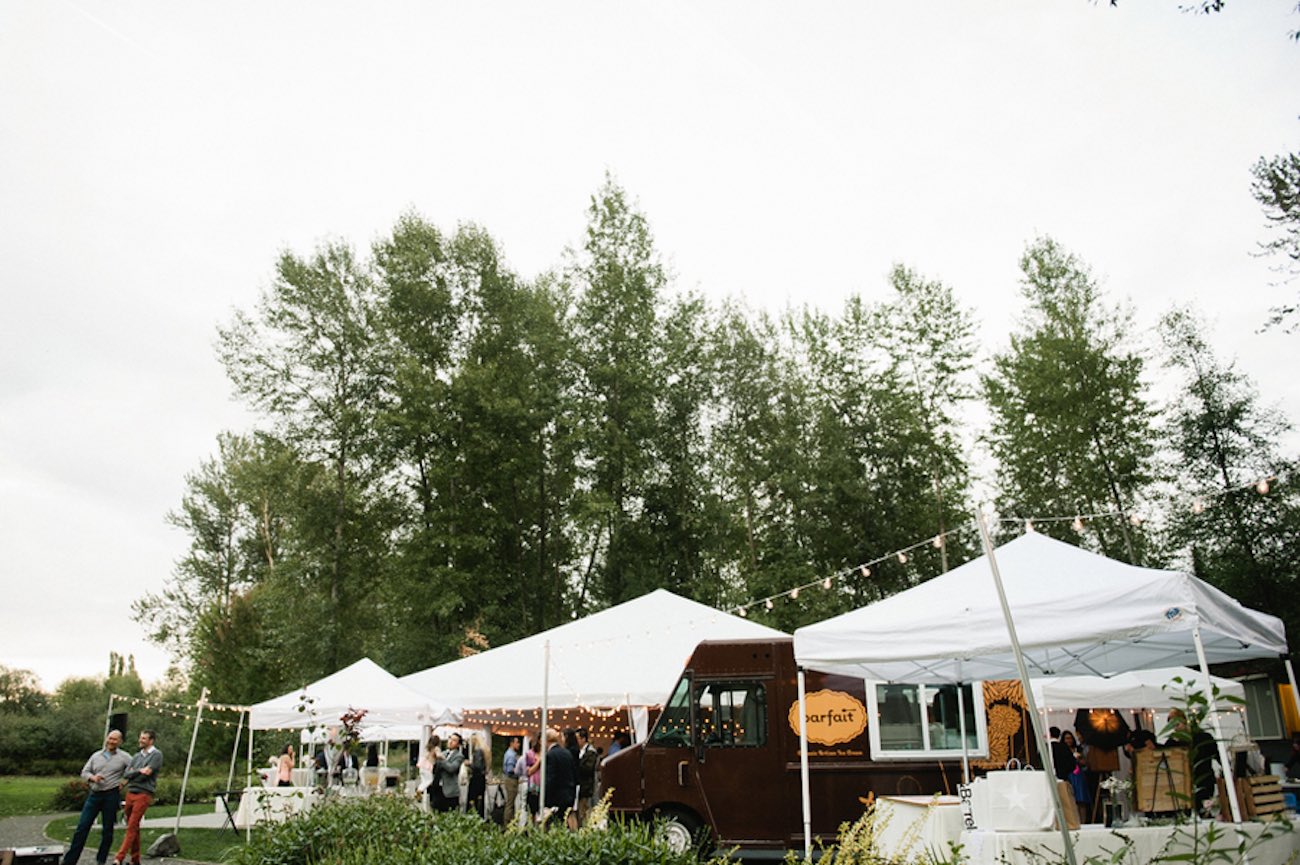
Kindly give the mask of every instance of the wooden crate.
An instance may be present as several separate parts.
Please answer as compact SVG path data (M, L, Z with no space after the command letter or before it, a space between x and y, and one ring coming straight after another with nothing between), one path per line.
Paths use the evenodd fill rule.
M1251 820L1280 819L1286 815L1285 798L1279 777L1270 775L1236 779L1236 786L1243 819ZM1225 820L1231 820L1231 810L1226 794L1226 787L1222 779L1218 780L1221 814Z
M1174 748L1139 751L1135 753L1134 779L1135 807L1138 812L1164 813L1189 810L1193 804L1193 790L1189 754L1187 748Z

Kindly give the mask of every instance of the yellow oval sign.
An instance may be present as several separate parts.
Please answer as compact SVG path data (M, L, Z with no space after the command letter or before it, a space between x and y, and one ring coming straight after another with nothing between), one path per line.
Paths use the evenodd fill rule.
M820 690L805 695L809 742L825 745L841 744L853 740L865 731L867 723L867 711L862 702L852 695L841 691ZM790 707L788 714L789 725L796 735L800 734L799 717L799 704L796 700Z

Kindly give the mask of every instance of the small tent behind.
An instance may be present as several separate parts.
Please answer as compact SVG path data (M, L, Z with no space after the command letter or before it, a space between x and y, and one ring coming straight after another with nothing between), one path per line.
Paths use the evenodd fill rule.
M255 705L250 710L250 729L300 728L337 726L342 716L351 710L365 710L364 725L402 724L431 725L455 720L455 715L444 706L402 684L397 678L367 657L349 666L301 688Z
M1121 709L1141 709L1166 710L1183 706L1185 690L1208 693L1204 678L1199 671L1183 667L1133 671L1106 678L1091 676L1075 676L1035 679L1031 683L1036 703L1041 707L1054 709L1102 707ZM1240 682L1211 675L1210 682L1220 696L1244 700L1244 687Z

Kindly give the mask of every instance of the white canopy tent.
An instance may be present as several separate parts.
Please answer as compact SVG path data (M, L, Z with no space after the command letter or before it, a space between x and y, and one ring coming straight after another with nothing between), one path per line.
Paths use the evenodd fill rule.
M455 720L455 714L441 704L401 683L397 678L367 657L302 688L252 706L250 712L250 729L302 728L338 725L342 716L350 710L365 710L365 725L431 725Z
M1208 663L1277 656L1287 652L1283 625L1277 617L1247 609L1225 593L1189 574L1131 566L1031 531L997 548L996 557L1031 676L1091 675L1108 676L1140 669L1200 665L1192 631L1199 630ZM982 556L917 586L876 603L795 631L795 658L802 667L884 681L935 683L1014 678L1017 671L1001 609L993 587L988 556Z
M1179 707L1185 690L1193 690L1209 694L1205 679L1199 671L1184 667L1139 670L1104 678L1092 676L1073 676L1035 679L1030 683L1039 707L1074 708L1105 707L1109 708L1166 710ZM1217 689L1220 696L1244 700L1244 685L1234 680L1211 676L1210 684ZM1174 682L1175 678L1181 679L1183 683Z
M534 709L548 704L553 707L659 706L671 691L692 651L701 640L768 639L785 635L771 628L660 589L640 597L512 643L403 677L400 681L420 693L461 710ZM549 669L549 684L542 673ZM545 661L549 646L549 667Z
M987 553L947 573L876 603L794 632L795 657L799 667L887 682L942 683L1058 675L1110 676L1135 670L1194 664L1208 675L1207 663L1280 656L1287 651L1283 625L1277 617L1247 609L1231 597L1189 574L1131 566L1030 531L993 551L981 520ZM1067 839L1067 852L1073 861L1073 851ZM1221 763L1227 762L1220 742Z

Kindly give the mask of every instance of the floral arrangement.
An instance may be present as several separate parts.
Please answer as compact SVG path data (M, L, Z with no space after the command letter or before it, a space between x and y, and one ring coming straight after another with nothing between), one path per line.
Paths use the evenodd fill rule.
M340 739L340 746L347 751L352 751L360 739L360 730L364 717L369 711L365 709L359 710L349 706L349 710L340 717L342 728Z
M1133 789L1133 782L1129 779L1111 775L1101 781L1099 786L1103 789L1109 792L1112 798L1117 798L1128 795Z

